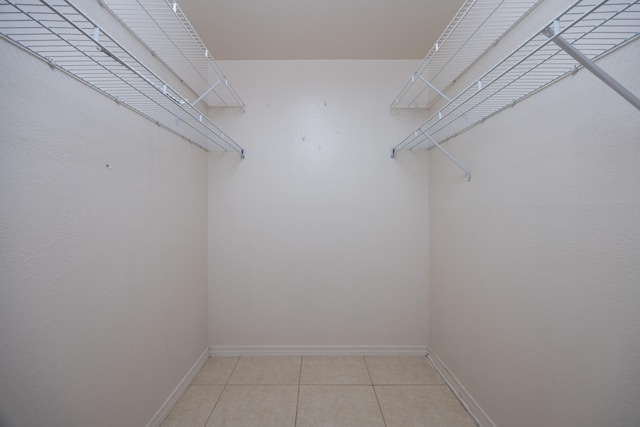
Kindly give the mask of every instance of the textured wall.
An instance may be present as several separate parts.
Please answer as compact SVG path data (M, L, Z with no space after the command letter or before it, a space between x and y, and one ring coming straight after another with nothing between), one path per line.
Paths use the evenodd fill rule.
M448 142L446 146L472 173L471 183L441 154L433 151L430 158L430 346L499 427L634 426L640 418L637 399L640 394L640 217L640 112L589 73L583 70ZM600 65L635 93L640 95L640 42L636 42L601 60Z
M221 63L248 106L246 113L221 118L231 134L248 149L247 158L241 161L233 154L209 154L209 235L210 343L215 346L352 346L360 345L425 346L427 339L427 151L403 153L395 159L389 159L389 149L415 128L424 115L390 114L388 105L417 65L415 61L230 61Z
M12 45L0 39L0 130L0 426L145 426L207 347L207 201L207 154Z

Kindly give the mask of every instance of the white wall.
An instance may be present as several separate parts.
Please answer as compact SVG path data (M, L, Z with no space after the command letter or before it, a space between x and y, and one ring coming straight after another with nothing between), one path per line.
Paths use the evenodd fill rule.
M207 347L207 157L206 153L12 45L0 39L0 178L0 426L141 426L147 424Z
M248 106L244 114L215 115L233 137L248 150L247 158L240 161L236 154L209 154L209 334L212 347L275 346L427 346L427 214L428 208L427 151L407 153L390 160L388 150L416 127L425 115L390 114L388 106L417 65L417 61L225 61L221 64Z
M636 426L640 417L640 362L640 168L640 112L584 69L445 144L447 148L473 173L469 184L462 173L437 151L430 154L430 346L498 427ZM601 60L600 65L636 94L640 94L640 45L639 41Z

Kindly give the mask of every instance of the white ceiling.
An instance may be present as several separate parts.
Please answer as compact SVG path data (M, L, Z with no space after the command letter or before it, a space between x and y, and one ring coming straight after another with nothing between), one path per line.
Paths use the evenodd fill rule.
M419 59L425 56L462 4L464 0L180 0L179 4L215 58L219 60L270 59Z

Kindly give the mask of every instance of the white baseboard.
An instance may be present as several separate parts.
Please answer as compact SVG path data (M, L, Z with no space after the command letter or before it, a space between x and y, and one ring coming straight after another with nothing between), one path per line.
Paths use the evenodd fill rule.
M464 387L451 372L447 367L438 357L435 353L428 349L427 356L428 359L439 373L445 382L467 411L479 427L496 427L493 422L472 397Z
M210 351L211 357L285 356L425 356L427 350L427 346L211 346Z
M166 418L171 410L175 406L186 390L189 385L204 365L209 357L209 349L207 347L192 367L168 397L160 408L152 418L147 425L147 427L159 427Z

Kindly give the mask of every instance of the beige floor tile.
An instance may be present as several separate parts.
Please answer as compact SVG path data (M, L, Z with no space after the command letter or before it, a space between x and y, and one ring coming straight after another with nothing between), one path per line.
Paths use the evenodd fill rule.
M298 384L299 380L301 357L242 357L238 362L228 383L237 385L244 384L251 384L255 385L260 384Z
M386 423L387 427L474 427L474 423L456 398L445 385L432 385L420 386L411 385L407 386L374 386Z
M209 358L201 370L191 383L193 385L225 385L229 379L238 360L238 358Z
M414 385L443 384L442 380L426 358L422 357L364 357L374 385L396 384L397 385Z
M370 385L371 381L363 357L303 357L302 362L300 384L314 384L318 385L322 384L351 385Z
M384 421L372 386L316 385L301 385L300 387L296 427L327 427L331 426L350 427L384 427Z
M193 426L201 427L205 425L218 399L224 388L223 386L189 386L182 397L171 411L162 426L165 427L189 427Z
M298 385L228 385L225 389L208 422L205 427L293 427L295 424L296 406L298 390Z

